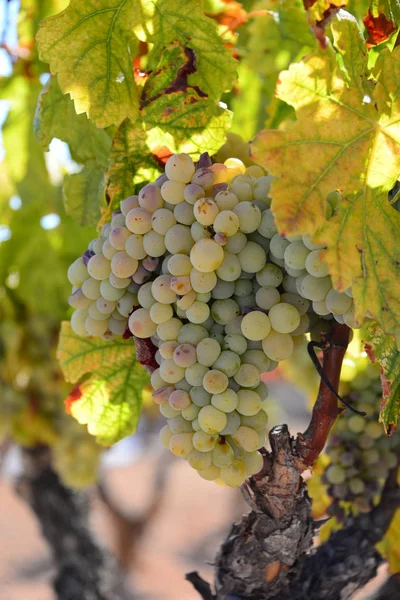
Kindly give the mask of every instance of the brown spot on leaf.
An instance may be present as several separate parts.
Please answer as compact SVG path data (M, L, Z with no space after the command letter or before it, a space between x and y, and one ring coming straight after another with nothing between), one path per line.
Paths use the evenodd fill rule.
M385 14L381 13L375 16L372 13L370 9L363 21L367 31L368 35L366 42L368 47L372 47L388 39L390 36L397 28L395 24L392 20L387 18Z

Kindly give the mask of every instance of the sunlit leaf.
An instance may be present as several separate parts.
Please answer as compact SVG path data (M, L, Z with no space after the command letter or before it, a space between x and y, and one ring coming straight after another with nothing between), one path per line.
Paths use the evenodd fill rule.
M377 82L374 86L368 78L367 57L363 38L354 19L345 12L333 24L334 40L338 53L331 47L315 53L280 75L278 96L296 108L297 122L285 131L268 130L261 133L254 146L255 159L278 176L271 189L272 207L279 231L284 234L313 233L325 223L326 194L337 188L344 194L337 215L319 232L319 239L328 245L327 260L335 288L342 290L353 284L357 314L363 314L368 311L384 324L385 330L392 332L400 324L400 300L394 286L400 275L399 249L396 241L400 233L400 215L388 205L387 196L400 174L400 49L382 51L374 70Z
M49 63L51 72L58 75L59 84L64 93L69 93L74 101L77 114L85 112L100 128L113 124L117 125L126 117L135 119L138 113L138 94L133 75L131 45L134 41L132 29L141 22L141 5L139 0L104 0L100 3L96 0L71 0L69 6L62 12L43 21L37 36L40 59Z
M73 333L68 322L63 322L57 355L66 380L75 383L79 381L79 396L70 406L70 413L81 423L87 425L89 433L96 436L98 441L105 445L110 445L133 433L136 429L141 410L143 389L149 380L149 374L136 362L133 340L118 340L106 341L94 337L81 338Z
M400 569L400 548L399 544L400 534L400 508L395 514L387 531L383 539L377 546L378 550L388 562L391 573L399 573Z

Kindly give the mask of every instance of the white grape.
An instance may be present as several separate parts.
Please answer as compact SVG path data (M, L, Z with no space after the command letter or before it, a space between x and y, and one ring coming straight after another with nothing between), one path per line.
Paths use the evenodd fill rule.
M151 319L148 309L140 308L132 313L129 318L129 323L128 321L129 328L133 335L140 338L146 338L150 337L155 334L157 330L157 326Z
M224 251L217 243L210 239L202 239L197 241L190 252L190 259L194 268L201 272L207 273L216 270L222 263L224 256Z
M293 340L289 333L279 333L273 330L271 330L267 337L262 340L262 347L267 357L274 361L281 361L290 357L293 351Z
M253 311L245 315L241 323L241 330L243 334L247 339L255 341L260 341L267 336L271 329L271 325L269 317L263 313L259 311Z
M142 208L143 207L139 207L130 210L126 216L126 226L132 233L139 234L144 234L151 230L152 226L152 214L148 211Z

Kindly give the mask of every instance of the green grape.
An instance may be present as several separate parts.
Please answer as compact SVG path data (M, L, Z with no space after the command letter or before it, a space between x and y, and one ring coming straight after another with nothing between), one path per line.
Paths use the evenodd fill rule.
M268 335L271 329L271 325L269 317L263 313L259 311L253 311L245 315L241 323L241 330L243 334L247 339L255 341L260 341Z
M210 404L211 400L211 395L200 385L191 387L190 392L190 396L194 404L200 407L206 406L206 405Z
M136 271L138 267L138 261L129 256L126 252L122 251L114 255L111 261L111 268L112 272L116 277L121 278L128 278L132 276ZM97 256L93 257L94 258L98 257Z
M337 465L330 465L326 471L326 477L330 484L339 484L343 483L346 479L346 471L341 467Z
M87 310L81 309L77 309L73 314L71 318L71 327L74 333L82 337L87 337L85 336L90 335L87 329L85 323L88 316Z
M171 180L166 180L161 187L161 194L164 201L171 205L176 205L184 201L184 197L185 183Z
M218 433L223 430L227 423L227 418L225 413L215 408L214 406L209 405L201 408L198 417L198 421L201 428L204 432L210 434L214 434Z
M196 269L192 268L190 275L190 281L191 285L196 292L201 293L205 293L210 292L214 289L217 282L217 276L215 272L203 273Z
M230 299L224 300L216 300L212 305L211 310L211 314L214 320L218 323L222 325L226 325L227 324L240 314L240 309L238 305L234 300Z
M173 359L175 363L179 366L184 368L188 367L192 365L196 362L196 349L193 345L189 344L179 344L175 349L173 355Z
M217 479L220 475L220 469L214 465L212 465L206 469L202 469L197 471L200 476L204 479L208 481L213 481Z
M238 487L243 484L246 478L246 472L245 467L243 462L239 460L234 460L230 466L220 469L220 477L223 482L227 485L231 487Z
M258 385L260 381L260 374L258 370L254 365L248 364L242 364L234 376L234 380L242 387L253 387Z
M194 449L190 453L187 458L189 465L193 468L197 470L202 470L207 469L211 466L212 462L212 452L202 452L198 450Z
M248 452L252 452L258 449L259 445L259 437L256 431L246 426L240 426L236 433L232 435L232 439L235 443L239 447Z
M163 342L159 347L160 355L161 353L162 358L167 359L172 359L174 355L174 353L176 349L179 345L177 341L169 341L167 342Z
M88 274L94 279L99 280L103 280L107 279L110 274L111 270L111 264L109 260L105 258L102 254L98 254L91 257L88 262L87 269Z
M172 277L169 275L160 275L152 282L151 287L151 292L154 299L159 302L163 304L171 304L176 301L176 293L171 289L171 285Z
M196 353L198 362L202 365L207 367L211 367L215 362L218 358L221 353L221 347L219 343L214 339L207 337L199 342L196 347Z
M298 289L299 293L304 297L310 300L317 301L323 300L328 293L332 286L330 277L324 277L316 278L309 274L301 277L301 281Z
M276 288L281 284L283 279L283 275L281 270L278 266L271 263L267 263L260 271L256 273L256 280L260 286L264 286Z
M336 315L342 314L348 311L351 308L353 300L345 294L343 294L338 292L332 288L327 294L325 299L326 305L330 312Z
M237 431L241 424L241 418L238 412L237 411L233 411L226 414L227 418L227 423L223 430L219 434L225 436L234 434Z
M238 404L238 396L234 390L229 388L224 390L226 391L213 394L211 398L211 402L214 407L226 413L233 412L236 408Z
M249 241L243 249L239 252L238 257L242 268L244 272L251 273L257 273L262 270L266 263L266 254L263 248L259 245L254 242Z
M233 463L234 457L234 453L232 447L226 442L220 442L215 445L212 451L212 463L216 466L222 468L227 467Z
M245 247L247 243L247 239L246 235L242 232L238 231L238 232L231 236L227 238L227 242L224 249L229 252L233 254L239 254Z
M293 241L285 248L283 257L286 265L293 269L299 270L305 268L307 259L311 251L304 245L302 241Z
M262 350L256 350L258 349L252 350L251 349L246 351L243 355L241 359L245 363L254 365L260 373L268 372L270 365L270 361L269 359Z
M323 256L327 253L317 249L309 253L306 260L305 266L308 273L314 277L318 278L320 277L324 277L328 275L328 264L322 260Z
M274 361L281 361L286 359L290 357L293 351L293 340L290 334L281 333L271 330L268 336L262 340L262 347L267 357Z
M111 260L114 255L118 252L118 249L114 248L110 243L108 239L105 239L102 248L102 253L106 259ZM140 236L136 236L140 238L142 237Z
M238 398L237 410L240 415L249 416L254 416L260 411L261 407L261 399L259 395L255 392L251 390L239 390L237 394Z
M194 216L199 223L204 226L209 226L213 224L215 219L219 212L218 206L216 204L212 199L208 198L202 198L197 200L193 208L193 212Z
M236 355L241 355L245 353L247 349L247 341L245 337L239 334L231 334L224 337L223 348L224 350L228 350L233 351Z
M233 211L238 218L240 231L246 234L256 231L260 225L262 216L259 207L252 203L247 201L242 201L234 207Z
M309 300L302 297L296 293L290 293L284 292L281 297L282 303L290 304L295 307L301 316L305 315L309 309L310 304Z
M154 213L155 211L163 206L163 200L161 195L160 188L155 184L146 184L140 191L138 197L138 201L140 206L145 209L151 213Z
M196 432L193 436L193 445L195 449L201 452L208 452L212 450L215 446L218 439L218 435L211 435L201 430Z
M224 234L228 237L232 236L238 231L240 224L239 218L235 212L228 210L223 210L217 214L214 221L213 226L215 232L219 232Z
M186 368L185 377L188 382L191 386L197 387L202 385L204 376L208 372L208 368L196 362L192 365Z
M154 212L151 218L151 222L152 228L155 232L163 236L165 236L170 229L176 224L176 220L174 214L169 210L165 208L160 208ZM126 247L126 251L129 253L127 245L129 244L127 240Z
M269 314L270 328L279 333L285 334L290 333L298 327L300 323L300 315L298 310L290 304L284 302L275 305L270 309ZM265 337L268 335L268 332Z
M164 425L166 426L163 426L159 433L159 438L161 443L164 447L169 448L170 441L173 436L175 435L170 429L168 425Z
M170 157L167 162L165 166L165 173L169 179L175 181L184 183L188 183L194 175L195 171L195 167L191 158L186 154L182 153L180 154L176 154Z
M224 190L217 193L215 197L215 202L221 212L225 210L233 210L239 201L236 195L232 191Z
M228 386L229 381L227 376L221 371L214 369L207 371L204 376L202 384L205 390L211 394L220 394L226 390Z
M143 236L143 245L144 249L149 256L154 257L161 257L165 253L166 249L164 237L160 234L154 231L150 231Z
M180 414L172 418L168 419L168 425L173 433L177 434L188 433L192 432L191 422L186 421Z
M85 265L82 258L78 258L72 263L68 269L67 275L68 279L72 285L80 286L89 276L88 269Z
M256 291L255 299L257 306L264 310L270 310L272 307L280 302L280 294L278 290L274 287L268 286L263 287L259 287L261 288Z
M194 324L189 323L182 326L179 332L178 337L178 341L180 344L187 343L191 344L195 346L203 339L208 337L208 332L205 328L200 325Z
M139 338L147 338L156 334L157 328L156 324L152 320L149 311L143 308L139 308L130 315L128 323L129 329L133 335Z
M249 427L257 431L264 429L268 421L268 415L264 410L260 409L256 414L249 416L241 415L241 424L245 426Z
M229 299L233 295L235 287L235 282L230 282L224 281L218 278L215 286L212 290L212 298L218 300Z
M183 408L181 413L183 418L189 421L193 421L193 420L197 419L198 414L200 409L201 408L196 405L192 403L188 406L189 407Z
M125 289L115 288L108 279L100 281L100 295L105 299L111 301L117 301L125 294Z
M79 288L68 298L68 302L70 306L76 309L85 309L89 307L91 303L90 299L85 296L81 288Z
M251 294L253 290L253 287L251 281L244 279L240 279L235 282L234 292L235 296L243 297L247 296Z
M171 407L177 410L182 410L187 408L191 405L191 401L190 397L188 393L182 390L174 390L170 395L168 400Z
M160 374L163 380L168 383L176 383L182 379L185 375L185 369L176 365L173 360L164 360L160 366Z
M200 186L199 185L194 183L189 184L185 186L184 194L184 198L187 203L191 205L195 204L197 200L204 197L204 189Z
M193 449L192 438L193 440L193 433L180 433L172 436L169 443L169 448L172 453L176 456L187 457Z
M207 273L216 270L222 263L224 256L224 251L217 243L210 239L202 239L197 241L190 252L190 260L195 269L201 272Z
M133 195L129 197L120 202L120 209L123 215L126 216L129 211L130 210L139 206L138 197L137 195Z
M217 268L216 273L219 279L227 282L231 282L235 281L240 278L241 272L241 265L238 257L234 254L228 252L224 252L224 259L220 266Z
M216 361L212 364L213 368L218 370L225 374L228 377L232 377L236 374L240 367L241 361L239 356L235 353L231 351L222 351Z
M136 294L132 294L129 292L125 292L125 294L120 298L115 303L119 313L125 317L129 317L130 313L131 313L134 306L137 306L138 300ZM107 302L109 306L111 301L98 298L97 302L101 302L102 306L106 306L103 303ZM99 310L103 310L100 307L99 305Z
M173 312L172 308L170 304L164 304L157 302L151 306L150 311L150 317L154 324L160 324L170 320L173 316Z
M255 475L261 471L264 465L263 456L257 450L252 452L246 452L243 458L243 461L247 477L248 476Z
M190 228L184 225L180 224L176 224L168 230L165 236L165 244L167 251L173 255L183 253L189 253L191 248L192 248L193 242Z
M192 268L191 264L190 259L187 255L183 254L177 254L169 257L167 265L168 265L168 269L170 274L176 277L184 276L186 275L190 275Z
M123 227L112 227L108 240L111 246L116 250L120 251L125 249L126 242L131 235L131 233L128 228L121 226Z
M204 323L210 315L210 308L206 303L202 302L194 301L191 305L186 311L186 317L190 322L198 324Z
M125 220L126 226L129 231L133 233L142 235L150 231L152 227L152 214L146 210L141 207L137 207L130 210L127 214Z
M108 328L108 320L98 320L91 318L89 315L85 320L85 328L89 336L101 336L105 334Z

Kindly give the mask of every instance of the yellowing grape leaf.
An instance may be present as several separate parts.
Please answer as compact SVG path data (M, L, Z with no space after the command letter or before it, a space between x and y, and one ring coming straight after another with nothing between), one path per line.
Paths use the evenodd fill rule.
M142 404L142 392L150 377L143 367L136 362L133 339L125 340L120 339L108 341L92 337L82 338L73 333L69 323L65 321L62 326L57 355L66 380L73 383L79 382L75 390L73 399L69 401L69 412L82 424L87 424L89 433L96 436L100 444L110 445L135 432L139 418Z
M134 120L138 113L138 93L134 79L131 48L136 42L133 36L133 28L141 22L141 4L139 0L84 0L71 0L69 6L62 12L43 21L37 36L40 60L50 63L51 74L57 74L62 93L69 93L74 101L77 114L85 112L100 128L114 124L118 125L126 116Z
M390 526L381 542L376 547L388 562L391 573L400 573L400 547L399 543L400 537L400 509L398 509L393 518Z
M318 239L328 246L327 260L335 288L342 290L353 284L357 314L370 313L382 322L386 331L395 331L400 322L400 258L398 241L400 233L400 215L388 205L387 196L400 174L400 47L391 53L386 49L380 54L373 73L377 83L371 82L367 67L367 54L362 35L354 18L342 11L332 26L336 51L332 47L316 52L280 75L277 91L279 97L295 107L297 122L285 131L262 131L252 148L255 160L278 176L271 188L272 208L280 234L314 233L325 224L326 195L335 188L344 193L337 214L319 233Z
M394 337L385 334L376 322L371 322L365 329L365 348L372 362L379 362L381 367L381 376L383 397L381 406L380 419L384 424L386 431L390 434L395 430L400 412L400 354Z

